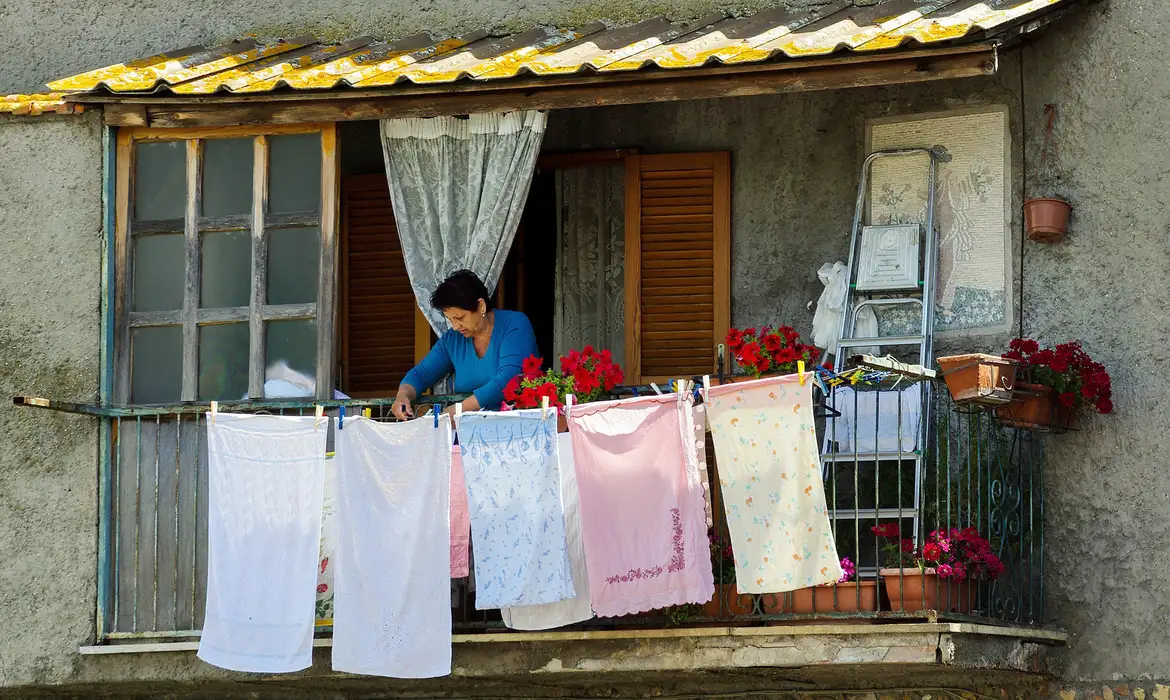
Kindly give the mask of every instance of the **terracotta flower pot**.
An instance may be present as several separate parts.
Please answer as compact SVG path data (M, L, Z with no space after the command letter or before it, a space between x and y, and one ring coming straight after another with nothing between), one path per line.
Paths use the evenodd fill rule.
M813 604L814 612L820 613L835 612L847 613L854 612L869 612L877 610L877 580L862 580L835 584L831 586L818 586L813 589Z
M923 572L917 568L879 570L893 611L915 611L926 610L944 612L968 613L973 609L977 590L977 582L971 581L956 582L948 579L940 579L934 569L928 568Z
M956 403L1005 404L1011 401L1015 382L1018 363L1014 360L986 354L966 354L938 358L937 361L942 370L949 392Z
M1008 426L1032 430L1066 430L1075 426L1076 416L1074 411L1063 406L1058 402L1053 389L1042 385L1021 383L1017 385L1012 401L1008 404L996 407L996 415L1001 423Z
M1071 206L1063 200L1052 198L1038 198L1027 200L1024 205L1024 214L1026 231L1031 240L1044 243L1053 243L1062 240L1065 236L1068 222L1071 211Z
M749 595L739 593L734 584L717 584L712 599L703 605L703 615L714 618L725 617L729 615L750 615L753 611L753 598Z

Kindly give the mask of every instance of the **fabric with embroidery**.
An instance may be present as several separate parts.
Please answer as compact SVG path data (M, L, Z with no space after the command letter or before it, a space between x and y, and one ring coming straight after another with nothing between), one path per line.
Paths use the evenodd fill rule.
M319 547L321 534L325 453L328 424L313 417L294 417L223 414L208 418L208 567L205 617L197 657L214 666L235 671L263 673L295 672L311 666Z
M587 404L574 408L568 422L572 441L580 501L584 546L590 581L590 596L594 611L600 616L619 616L690 603L701 604L713 598L714 586L707 540L703 492L698 467L692 398L667 395Z
M449 506L452 432L449 416L443 415L436 429L431 415L403 423L378 423L367 418L346 419L344 430L337 431L338 535L332 667L334 671L400 678L432 678L451 673L450 538Z
M562 501L564 506L564 516L566 539L575 594L572 598L548 604L507 608L501 610L502 620L507 627L519 630L547 630L574 624L593 618L593 612L590 602L588 576L582 539L578 492L570 434L563 433L558 435L558 460Z
M782 592L838 581L842 574L826 504L812 406L812 382L808 373L803 387L797 374L713 387L710 391L707 413L713 436L722 497L736 566L736 585L739 592L756 594Z
M477 610L555 603L575 596L566 541L564 508L562 503L555 412L543 418L541 409L516 411L464 413L458 423L474 545L473 550Z

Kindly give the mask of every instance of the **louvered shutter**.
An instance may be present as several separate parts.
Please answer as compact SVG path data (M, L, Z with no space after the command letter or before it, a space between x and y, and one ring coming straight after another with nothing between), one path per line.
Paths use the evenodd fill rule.
M728 152L628 156L627 162L625 242L626 268L626 380L640 383L714 373L718 345L724 341L730 322L730 157Z
M342 389L352 397L393 396L401 379L415 365L416 353L417 304L406 273L385 175L360 175L345 178L342 187L343 255L342 296Z

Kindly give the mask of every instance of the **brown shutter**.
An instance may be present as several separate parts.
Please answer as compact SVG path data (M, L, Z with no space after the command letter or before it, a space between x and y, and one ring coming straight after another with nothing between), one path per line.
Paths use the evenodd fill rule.
M385 175L358 175L345 178L342 185L343 257L342 284L342 390L355 397L392 396L404 375L414 366L416 358L416 327L420 316L406 273Z
M730 324L730 153L724 152L653 155L632 155L627 158L625 246L626 264L625 292L627 381L639 383L714 373L716 365L716 347L724 340Z

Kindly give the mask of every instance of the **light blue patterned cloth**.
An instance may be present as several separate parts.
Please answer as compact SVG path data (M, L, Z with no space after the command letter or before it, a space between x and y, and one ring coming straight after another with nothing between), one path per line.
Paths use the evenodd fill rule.
M575 595L567 549L558 460L556 413L550 410L547 419L537 410L464 413L458 424L469 503L476 588L476 608L480 610L551 603L571 598Z

